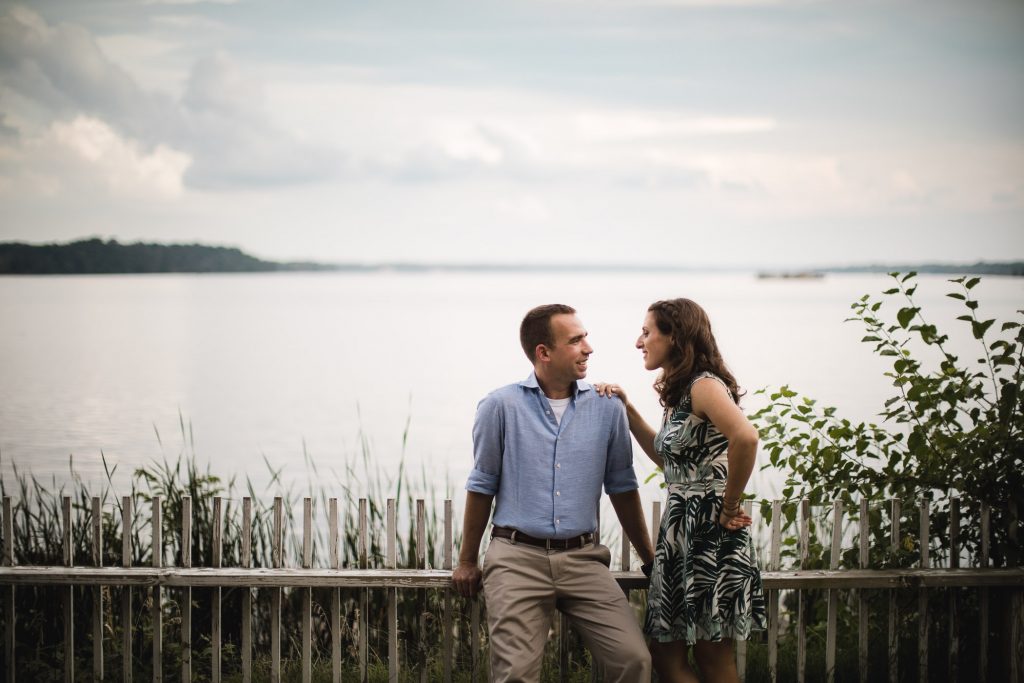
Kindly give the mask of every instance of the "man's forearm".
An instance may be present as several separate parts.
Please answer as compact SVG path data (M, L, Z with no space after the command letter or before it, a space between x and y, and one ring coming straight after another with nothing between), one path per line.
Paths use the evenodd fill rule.
M474 492L468 492L465 506L463 528L463 538L459 554L459 564L478 564L479 550L483 535L490 517L493 496Z
M638 490L634 490L626 492L608 495L612 503L623 530L638 553L644 564L654 561L654 550L643 515L642 506Z

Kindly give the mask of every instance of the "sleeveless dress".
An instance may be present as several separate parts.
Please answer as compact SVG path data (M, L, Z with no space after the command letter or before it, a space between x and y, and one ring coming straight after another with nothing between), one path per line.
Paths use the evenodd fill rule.
M661 642L684 641L691 645L698 640L719 641L726 639L747 640L752 631L765 629L767 622L765 598L748 528L730 532L718 525L727 473L727 439L709 422L692 414L692 386L699 378L710 377L726 385L713 374L705 372L695 378L677 407L666 411L665 421L654 442L655 449L664 461L663 469L667 486L667 501L657 537L655 563L651 576L644 630L648 636Z

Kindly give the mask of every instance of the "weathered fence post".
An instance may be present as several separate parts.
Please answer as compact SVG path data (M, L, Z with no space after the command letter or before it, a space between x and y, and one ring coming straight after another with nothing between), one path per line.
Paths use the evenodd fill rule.
M776 683L778 675L778 645L779 623L779 605L780 593L776 590L767 590L768 604L768 660L769 676L772 683ZM774 500L772 504L772 519L770 548L769 571L779 571L781 567L781 530L782 500Z
M104 610L103 586L96 586L93 590L93 676L95 681L102 681L104 677L103 632ZM92 563L97 568L102 566L102 511L100 497L93 497L91 501L92 523Z
M15 633L16 615L15 604L16 592L13 584L6 589L4 648L5 654L5 679L11 683L15 681ZM12 502L10 496L3 496L3 532L4 536L3 559L3 566L14 567L14 532Z
M152 617L153 677L154 683L159 683L163 680L162 661L162 590L159 585L155 585L152 590ZM163 565L162 514L162 501L160 496L152 496L152 567L161 569Z
M192 586L187 586L182 589L181 608L181 646L182 650L181 673L181 683L191 683L192 643L191 629L192 615L191 607L192 599ZM192 500L190 496L182 496L182 534L181 563L183 568L192 568L192 546L191 542L192 530Z
M868 683L869 649L869 610L866 589L862 588L857 590L858 595L859 613L858 645L859 679L860 683ZM869 508L867 498L862 496L860 501L859 528L859 569L867 569L869 562Z
M126 683L130 683L133 679L133 648L132 599L132 589L129 584L123 587L122 608L122 657L123 679ZM129 496L123 496L122 501L122 565L125 569L132 567L132 537L133 515L133 499Z
M829 683L833 683L835 679L838 600L838 589L828 588L828 595L826 637L826 679ZM839 565L841 546L843 507L840 500L834 500L832 508L832 535L830 553L830 570L837 570Z
M66 683L74 683L74 608L73 585L68 585L64 590L64 671ZM62 528L64 565L69 568L73 566L73 553L71 520L72 512L71 499L68 495L63 500L62 514L63 524Z
M899 639L899 628L897 598L897 590L889 590L889 628L888 663L889 679L890 683L899 683L899 668L898 661ZM891 499L891 547L894 554L900 549L900 499Z

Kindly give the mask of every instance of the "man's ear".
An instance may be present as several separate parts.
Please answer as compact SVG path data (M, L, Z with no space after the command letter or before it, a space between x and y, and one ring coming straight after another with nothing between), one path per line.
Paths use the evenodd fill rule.
M546 361L550 359L550 354L549 350L547 346L543 344L538 344L535 350L535 358L539 361Z

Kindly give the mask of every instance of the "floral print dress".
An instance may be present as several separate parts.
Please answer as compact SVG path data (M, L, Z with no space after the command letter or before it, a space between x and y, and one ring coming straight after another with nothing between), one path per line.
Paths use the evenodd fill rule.
M692 384L706 376L725 384L713 374L705 372L695 378L677 407L666 411L665 421L653 445L664 461L663 469L667 486L667 501L657 537L655 562L650 583L644 630L648 636L662 642L685 641L692 646L697 640L718 641L725 639L747 640L753 630L764 630L767 622L766 607L760 573L757 567L748 528L730 532L718 525L727 473L727 440L711 423L692 414Z

